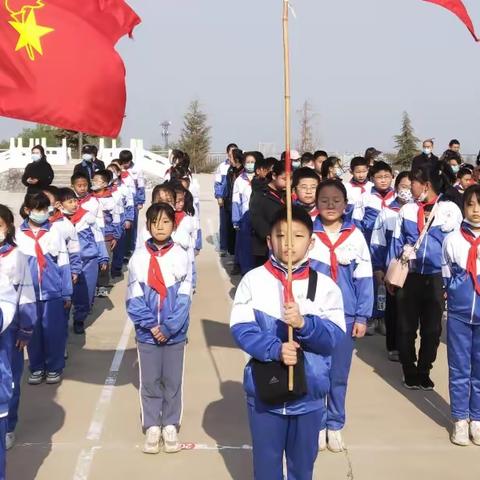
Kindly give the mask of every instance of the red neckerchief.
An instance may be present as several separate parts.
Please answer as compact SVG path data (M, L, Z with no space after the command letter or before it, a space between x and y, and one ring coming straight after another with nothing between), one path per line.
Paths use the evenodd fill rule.
M15 246L8 244L3 252L0 252L0 258L2 258L8 256L15 248Z
M113 185L109 187L111 192L113 193L117 192L118 188L118 186L117 185Z
M111 198L112 196L111 190L110 192L108 188L107 188L102 192L95 192L94 191L93 196L98 199L101 198Z
M424 203L418 202L417 204L418 206L417 219L418 231L420 235L425 226L425 208L431 206L435 205L436 201L437 203L438 196L437 196L430 202Z
M386 208L388 206L386 202L390 199L394 197L395 197L396 194L394 190L392 190L385 195L383 196L378 192L374 192L374 195L381 199L382 203L381 206L382 208Z
M175 223L178 228L178 226L186 216L186 212L182 211L178 212L175 212Z
M123 170L120 175L121 179L123 180L130 176L130 173L128 171L124 170Z
M168 253L173 247L175 243L171 243L164 247L159 250L154 250L146 241L146 248L150 255L150 260L148 274L148 279L147 281L148 285L158 293L160 297L160 306L167 297L167 289L159 262L157 261L157 257L161 257Z
M272 274L275 278L281 282L283 289L284 296L284 300L287 304L293 301L293 293L291 287L288 283L288 279L286 273L274 265L270 259L264 264L264 266L268 272ZM294 272L292 275L292 285L294 280L295 281L309 278L309 274L310 268L308 263L307 267L303 269L299 272Z
M82 198L78 198L79 204L81 205L87 202L92 196L91 194L87 194L86 196Z
M310 212L308 212L310 216L312 219L316 219L320 212L317 208L313 208Z
M480 237L476 238L469 231L462 227L461 229L461 233L464 239L470 244L470 248L468 254L466 268L467 273L470 275L473 282L475 291L476 291L477 295L480 295L480 285L478 281L477 272L477 267L478 249L480 245Z
M353 226L349 228L342 231L336 243L332 244L328 234L324 231L315 232L318 237L328 248L330 252L330 271L332 280L336 281L338 277L338 260L335 251L338 247L348 239L357 227Z
M38 241L49 231L45 230L39 230L38 235L35 235L32 230L28 229L29 230L24 230L24 234L35 241L35 253L37 258L39 270L39 278L40 284L42 278L43 272L46 266L46 259L42 249Z
M88 214L87 210L83 209L82 207L78 207L77 211L72 215L69 218L69 219L73 225L76 225L83 217L87 212Z
M356 188L360 188L362 194L366 192L365 185L366 185L368 181L366 181L362 184L352 179L350 182L351 186Z
M272 196L278 200L281 204L285 204L285 202L283 198L274 190L269 187L268 186L268 191L270 194Z
M49 217L49 223L52 224L64 218L64 217L63 213L59 210L57 210L53 215Z

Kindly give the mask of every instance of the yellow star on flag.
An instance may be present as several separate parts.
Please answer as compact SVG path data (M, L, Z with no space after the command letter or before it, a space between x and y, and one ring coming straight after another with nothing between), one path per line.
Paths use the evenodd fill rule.
M32 11L31 9L26 20L21 22L15 21L9 21L9 24L20 34L15 51L18 51L23 48L26 48L28 55L31 60L35 60L35 54L34 50L43 55L42 45L40 39L45 35L55 30L53 28L42 26L37 24L36 17L33 9Z

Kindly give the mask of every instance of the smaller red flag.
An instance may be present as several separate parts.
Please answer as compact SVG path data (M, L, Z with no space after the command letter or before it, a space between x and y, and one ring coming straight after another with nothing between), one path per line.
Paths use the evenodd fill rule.
M436 4L445 8L455 14L465 25L472 35L475 41L479 42L480 40L477 36L475 30L473 23L469 14L465 6L461 0L423 0L431 3Z

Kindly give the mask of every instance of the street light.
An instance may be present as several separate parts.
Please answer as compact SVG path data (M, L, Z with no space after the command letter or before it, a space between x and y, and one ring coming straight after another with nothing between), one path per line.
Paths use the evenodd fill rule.
M168 151L169 147L169 128L172 124L172 122L170 121L165 121L161 124L162 130L162 136L164 141L165 149L166 150Z

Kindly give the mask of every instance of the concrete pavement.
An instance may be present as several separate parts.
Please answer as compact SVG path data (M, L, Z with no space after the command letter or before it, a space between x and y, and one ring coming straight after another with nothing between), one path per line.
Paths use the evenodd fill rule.
M138 370L134 338L124 310L125 279L117 283L108 299L98 299L85 337L71 335L69 341L70 358L61 386L24 386L17 437L19 442L8 455L8 478L16 480L86 480L143 478L245 480L252 479L250 441L242 387L244 356L233 344L228 327L230 305L235 286L225 272L215 251L217 208L212 198L212 176L200 176L202 191L202 224L204 236L204 249L198 259L199 282L193 305L184 379L184 413L180 435L186 449L175 455L148 456L141 453L142 438L138 396ZM437 387L434 392L408 391L401 386L400 367L386 360L383 336L359 340L353 363L348 401L348 421L344 436L349 450L343 454L322 453L317 461L315 479L345 479L362 480L420 478L424 480L475 479L480 476L480 447L453 447L448 440L449 417L445 343L441 344L433 375ZM20 196L2 192L0 203L6 203L18 210Z

